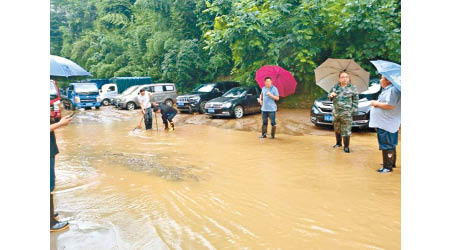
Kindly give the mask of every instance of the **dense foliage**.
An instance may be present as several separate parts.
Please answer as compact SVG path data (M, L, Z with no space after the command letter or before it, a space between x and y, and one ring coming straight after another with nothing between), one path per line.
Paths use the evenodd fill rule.
M381 59L400 62L400 30L401 8L399 0L194 0L51 0L51 53L72 59L99 78L107 78L115 76L150 76L157 81L175 82L181 91L190 89L198 83L221 79L234 79L246 84L254 84L254 73L260 67L267 64L279 65L292 72L299 82L298 92L309 94L320 92L314 82L314 69L328 57L339 58L353 58L367 70L374 71L368 60Z

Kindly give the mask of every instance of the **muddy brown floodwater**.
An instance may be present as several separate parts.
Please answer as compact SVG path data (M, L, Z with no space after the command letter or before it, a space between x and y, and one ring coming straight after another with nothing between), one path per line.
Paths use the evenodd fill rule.
M56 131L60 153L56 160L56 180L55 203L61 220L70 220L71 226L68 231L51 234L51 249L289 249L400 249L401 221L401 165L399 156L398 166L393 173L381 175L376 172L381 162L381 154L377 149L376 134L372 132L355 132L351 140L352 154L331 148L335 141L332 130L314 127L309 121L309 111L281 110L278 114L280 130L276 140L259 139L260 116L256 114L239 120L225 119L210 119L202 115L180 115L176 117L176 130L172 132L160 131L133 131L139 120L138 112L120 111L106 106L97 110L80 111L69 126Z

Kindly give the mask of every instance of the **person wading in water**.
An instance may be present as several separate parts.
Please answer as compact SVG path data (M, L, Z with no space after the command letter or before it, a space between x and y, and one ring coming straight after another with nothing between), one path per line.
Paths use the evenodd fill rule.
M265 77L264 81L265 85L262 89L262 91L258 100L259 104L261 105L262 117L263 124L262 127L262 134L259 138L266 138L267 136L268 119L270 116L271 124L271 139L275 139L276 127L276 116L277 106L275 101L279 101L279 95L278 90L272 83L272 79L269 77Z
M371 101L371 108L369 126L377 129L377 134L379 149L382 151L383 165L377 172L384 173L392 172L396 165L396 147L398 143L398 133L401 122L401 92L395 87L392 84L389 80L382 76L380 82L381 86L383 89L379 96L377 101Z
M336 139L336 144L332 147L337 148L342 146L342 137L344 142L344 152L351 153L349 148L351 131L352 127L353 115L357 113L358 109L359 96L356 87L350 83L350 75L345 72L340 72L339 77L339 82L330 90L330 94L328 96L331 101L333 101L333 122Z
M152 119L151 102L150 102L152 94L149 92L145 91L144 87L143 89L140 90L140 95L139 93L138 99L141 109L141 111L144 116L144 121L146 129L146 130L151 129L152 129Z
M174 129L174 124L173 119L176 115L177 114L177 110L172 107L167 105L163 103L157 104L158 103L153 103L153 111L156 113L161 113L161 115L165 128L165 130L173 131Z
M61 222L57 220L58 214L54 212L53 193L55 186L55 157L59 152L54 131L59 128L68 125L73 118L70 116L65 116L60 120L50 125L50 232L57 232L65 230L69 228L69 222Z

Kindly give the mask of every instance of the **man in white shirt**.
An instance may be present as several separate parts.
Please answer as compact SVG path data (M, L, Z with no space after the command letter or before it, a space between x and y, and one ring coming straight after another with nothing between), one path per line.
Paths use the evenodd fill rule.
M151 102L150 102L152 94L149 92L148 92L144 90L146 89L142 88L138 97L138 101L141 108L141 111L144 116L144 121L146 129L146 130L151 129L152 129L152 119Z
M401 92L386 78L382 75L380 82L381 86L383 89L379 96L377 101L371 101L372 108L370 112L370 119L369 126L377 129L377 136L380 150L382 150L383 158L383 165L377 172L384 173L392 172L392 171L396 166L396 147L398 143L398 133L401 122Z

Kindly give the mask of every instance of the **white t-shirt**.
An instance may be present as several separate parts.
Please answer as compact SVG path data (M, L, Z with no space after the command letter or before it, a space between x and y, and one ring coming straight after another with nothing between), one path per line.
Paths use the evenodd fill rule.
M139 104L143 106L144 109L150 108L151 106L150 98L149 93L150 92L145 91L144 97L143 95L142 97L141 93L139 93L138 98Z

